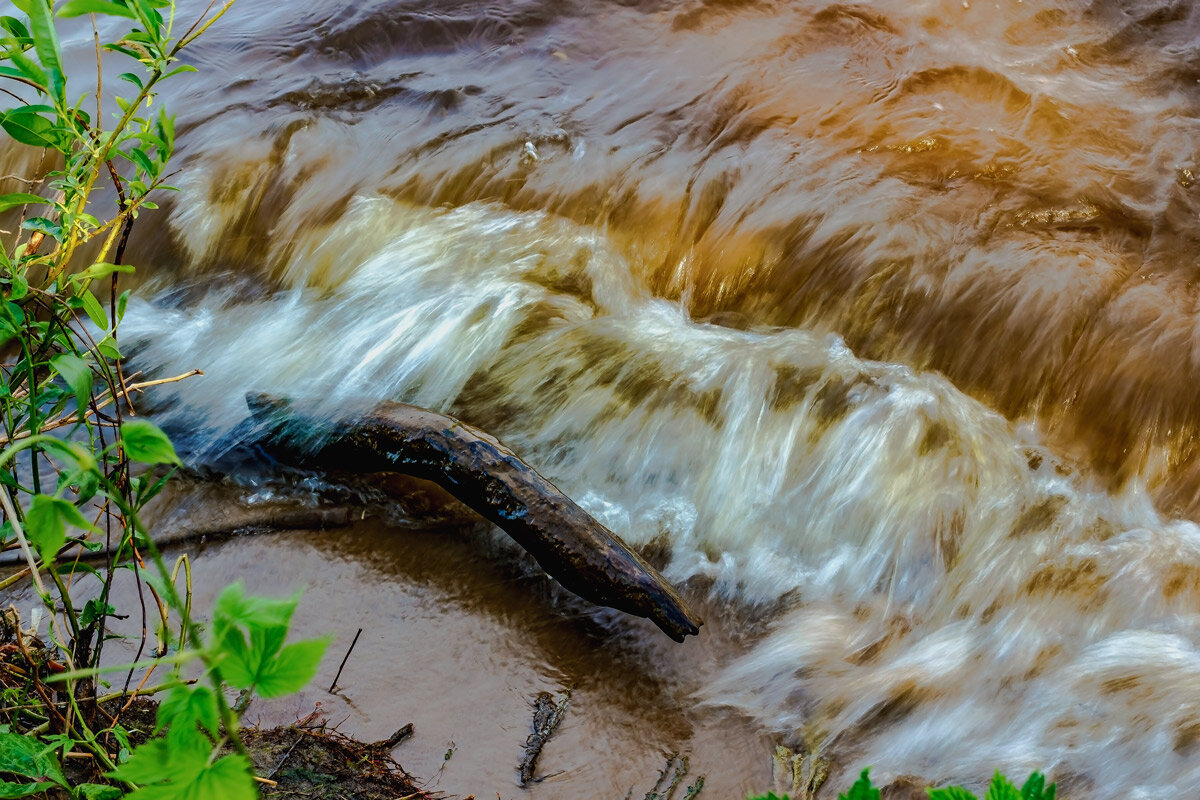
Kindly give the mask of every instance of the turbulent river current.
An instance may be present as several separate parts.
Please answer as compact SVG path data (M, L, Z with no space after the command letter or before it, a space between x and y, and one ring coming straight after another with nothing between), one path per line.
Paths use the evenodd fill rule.
M207 550L212 572L284 590L307 584L314 623L368 628L404 666L377 669L346 724L386 735L423 702L401 687L420 684L445 717L404 761L456 793L619 798L673 751L688 751L716 797L769 788L774 745L812 751L831 762L830 798L866 765L883 785L904 776L977 785L999 767L1015 777L1045 769L1071 799L1200 797L1200 463L1200 10L1184 0L887 0L859 4L772 0L241 0L190 54L200 74L176 81L161 100L179 115L178 193L134 229L140 283L122 333L137 369L164 375L199 367L206 375L162 390L153 405L199 464L225 463L246 422L245 391L284 393L316 414L340 419L388 398L452 413L494 433L631 544L644 547L706 614L702 637L674 647L638 621L543 599L511 600L528 572L504 572L509 549L446 532L361 530L357 544L274 537ZM577 685L555 776L527 791L512 784L532 691ZM401 597L426 593L466 610L445 628L393 613ZM443 760L448 739L498 749L496 770L455 773L471 747ZM512 710L500 731L469 733L495 706ZM244 481L257 492L288 493L251 466ZM86 70L91 30L67 43ZM496 625L516 644L482 646Z

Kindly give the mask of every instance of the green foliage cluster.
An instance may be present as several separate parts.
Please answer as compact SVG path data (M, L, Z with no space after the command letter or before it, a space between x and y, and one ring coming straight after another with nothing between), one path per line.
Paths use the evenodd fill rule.
M13 222L0 232L0 424L0 545L21 552L27 569L0 583L0 588L31 580L50 623L45 645L10 611L0 621L23 660L0 672L0 797L23 797L56 788L83 800L257 797L251 764L238 735L239 712L253 692L269 698L297 691L313 677L327 641L286 642L297 597L279 600L246 596L236 584L222 592L205 627L191 615L190 563L185 555L169 567L138 519L143 508L162 488L179 460L168 437L152 423L131 416L130 396L154 382L123 375L117 334L129 294L118 292L130 227L164 184L175 141L173 117L152 105L161 83L193 68L178 63L179 53L227 10L234 0L215 1L180 35L172 0L12 0L13 15L0 16L0 91L5 101L0 126L16 144L40 150L39 174L17 178L26 190L0 195L0 214ZM143 632L134 665L104 666L101 655L117 610L110 604L113 576L128 570L155 601L157 644L144 660L147 638ZM62 20L89 16L96 39L96 83L77 95L67 83L58 33ZM139 744L104 702L121 709L138 670L147 680L157 669L160 682L140 691L161 696L153 736ZM69 754L98 765L87 784L71 785L62 765ZM126 61L121 94L105 94L104 59ZM102 45L96 20L100 15L123 23L124 34ZM105 673L125 673L124 689L105 695ZM79 559L84 552L102 550L105 560L99 569ZM108 290L107 308L94 291ZM72 596L90 598L78 608Z
M983 800L1056 800L1056 784L1051 784L1047 786L1044 775L1035 771L1019 789L1007 778L997 771L994 775ZM880 800L881 792L871 784L869 769L864 769L857 781L853 784L849 791L838 796L838 800ZM930 800L979 800L974 794L959 786L949 786L940 788L930 788L926 790ZM748 799L750 800L789 800L786 796L782 797L770 793Z

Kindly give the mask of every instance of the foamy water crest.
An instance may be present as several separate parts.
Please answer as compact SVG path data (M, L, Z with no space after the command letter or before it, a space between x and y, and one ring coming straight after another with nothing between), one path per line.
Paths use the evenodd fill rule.
M235 281L217 282L183 302L132 303L123 336L136 344L138 365L166 371L200 367L205 377L163 389L164 423L206 431L208 447L220 449L245 415L245 391L284 393L312 413L335 419L388 398L448 411L490 429L630 542L666 544L668 577L772 616L767 634L714 669L698 699L738 707L761 723L837 759L836 785L866 764L883 780L914 772L931 781L978 779L998 767L1015 774L1045 768L1077 797L1159 797L1200 788L1200 530L1193 523L1164 521L1136 484L1113 495L1042 445L1034 424L1014 425L935 374L859 358L836 336L800 328L732 328L693 321L679 305L648 293L604 232L540 212L516 212L481 203L434 211L379 197L358 198L335 220L286 240L266 257L281 288L255 298Z

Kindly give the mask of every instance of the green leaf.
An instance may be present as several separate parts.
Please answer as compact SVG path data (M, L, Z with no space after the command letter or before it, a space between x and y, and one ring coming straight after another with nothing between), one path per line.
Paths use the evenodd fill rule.
M77 795L85 800L120 800L123 794L122 790L113 786L90 783L76 785L75 790Z
M259 795L253 777L252 766L248 760L239 755L230 755L219 760L203 771L190 787L190 797L203 798L221 798L221 800L258 800ZM135 793L128 796L131 800L137 800Z
M299 691L315 677L322 658L330 642L330 638L320 638L293 643L282 648L276 657L267 664L256 684L257 691L264 698L278 697Z
M66 539L65 525L54 498L40 494L34 496L30 507L26 515L25 524L29 540L39 552L43 561L48 562L52 560L65 543Z
M238 688L266 687L261 693L266 697L275 697L295 691L311 679L328 643L324 640L310 640L283 647L291 617L299 599L299 594L283 599L245 596L241 584L234 584L221 593L213 609L212 633L221 674L226 681Z
M118 76L119 79L124 80L136 86L140 90L144 87L141 78L136 73L128 72Z
M111 336L107 336L96 344L96 350L106 357L112 359L117 360L123 357Z
M45 205L50 202L36 195L28 193L12 193L8 194L0 195L0 212L11 208L30 204L41 205Z
M166 485L169 480L174 474L175 470L171 470L152 484L147 480L147 476L143 476L133 479L134 483L136 501L136 505L140 507L159 494Z
M83 515L75 505L66 499L35 494L25 520L30 540L40 552L43 560L49 562L65 544L66 540L66 524L85 531L97 530Z
M21 784L5 781L0 781L0 799L17 798L21 798L33 795L43 793L47 790L47 784L43 783L31 783Z
M217 667L223 680L236 688L244 689L252 687L257 677L257 665L252 663L250 650L242 630L233 627L214 632L213 644L220 660Z
M1040 773L1035 771L1030 776L1022 787L1021 792L1021 800L1055 800L1056 792L1056 784L1052 784L1048 787L1045 786L1045 776Z
M29 285L26 276L22 274L14 274L12 278L10 300L18 300L25 296L28 292Z
M189 72L198 72L197 68L191 65L185 64L172 70L164 75L164 80L178 74Z
M21 77L34 83L40 90L44 90L47 85L47 76L42 67L20 50L14 49L8 52L7 57L16 67L14 77ZM8 72L8 67L5 74L13 74Z
M858 779L846 795L839 795L839 800L880 800L880 790L873 788L869 775L869 768L863 770Z
M49 0L34 0L30 4L29 14L35 49L39 59L48 76L48 87L52 96L61 103L65 101L65 78L61 64L59 43L54 24Z
M145 24L148 29L152 29L156 35L163 22L162 18L149 2L145 0L127 0L134 8L135 11Z
M138 462L150 464L182 464L173 446L164 432L154 424L144 420L132 420L121 424L121 439L128 457Z
M1022 800L1021 795L1016 786L998 771L996 771L985 796L985 800Z
M104 602L99 598L92 598L85 604L80 617L80 622L83 626L87 626L107 615L115 614L116 610L114 607Z
M31 37L29 32L22 21L10 16L4 16L0 18L0 28L2 28L19 41L31 41Z
M58 17L75 17L92 13L105 14L124 17L136 20L136 15L126 7L117 3L106 0L72 0L59 8Z
M8 320L0 319L0 346L12 339L16 334L16 330Z
M87 362L77 356L70 354L62 354L50 360L51 366L64 379L74 395L80 409L86 408L91 396L93 385L93 373Z
M63 787L68 786L52 747L46 747L34 738L3 731L0 735L0 772L8 773L38 781L48 781ZM39 791L45 791L48 787L44 782L39 785ZM8 795L17 798L25 794Z
M242 584L236 581L221 592L213 608L213 622L216 627L241 624L257 627L287 627L299 601L300 593L295 594L288 598L276 599L257 596L245 596Z
M141 148L133 148L127 155L130 161L134 163L142 170L144 174L152 178L157 175L157 171L147 154Z
M166 739L156 738L147 741L133 750L130 759L106 776L120 780L141 784L155 784L174 778L193 776L205 766L211 748L199 741L200 747L170 748Z
M33 217L23 221L20 227L23 229L35 232L39 232L61 242L63 234L61 225L45 217Z
M135 268L130 265L121 265L104 262L98 262L93 264L86 269L70 277L72 281L81 281L94 280L109 276L114 273L131 273L135 272Z
M110 321L105 311L95 296L89 291L85 290L81 296L83 303L83 307L88 316L95 325L102 331L107 331L110 325Z
M198 734L178 747L170 747L166 739L153 739L135 749L129 759L108 776L121 780L141 784L141 788L125 796L127 800L183 800L215 798L222 800L257 800L258 796L252 777L251 765L245 758L235 755L225 757L212 764L207 763L212 747Z
M973 794L961 787L955 786L943 787L945 788L933 789L927 789L930 800L978 800Z
M55 126L51 121L26 107L22 107L8 111L0 122L0 126L17 142L37 147L58 149L59 140Z
M160 704L157 714L156 731L166 728L168 741L182 747L182 738L197 736L197 726L208 732L214 740L219 737L220 713L215 694L209 688L201 686L191 687L181 686L171 690Z

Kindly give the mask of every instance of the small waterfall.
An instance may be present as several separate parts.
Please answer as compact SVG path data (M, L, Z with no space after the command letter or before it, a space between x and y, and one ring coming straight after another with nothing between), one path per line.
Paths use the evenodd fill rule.
M124 333L139 365L167 372L200 367L206 376L160 389L161 422L199 432L189 443L200 461L228 446L245 416L244 391L286 394L309 412L335 421L386 398L452 412L497 434L631 543L665 547L668 577L768 618L766 633L719 666L698 699L739 708L772 732L804 733L811 747L840 755L844 779L866 764L882 779L916 771L931 781L1044 768L1087 798L1157 797L1200 782L1200 530L1192 522L1164 520L1135 481L1116 494L1043 444L1035 422L1013 424L934 373L857 357L838 335L803 327L730 327L692 319L679 304L648 292L606 232L552 215L477 203L436 211L377 196L353 198L341 217L278 242L265 259L277 285L268 292L231 276L131 304Z

